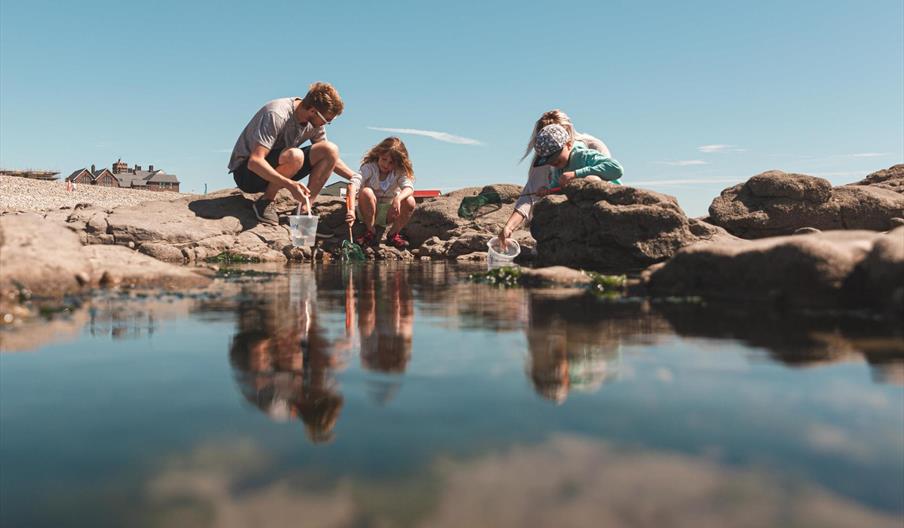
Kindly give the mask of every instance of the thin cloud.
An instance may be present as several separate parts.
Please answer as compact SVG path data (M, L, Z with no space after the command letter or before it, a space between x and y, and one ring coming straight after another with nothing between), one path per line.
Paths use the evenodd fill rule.
M864 158L881 157L890 155L888 153L867 152L863 153L857 153L849 155L855 158Z
M862 170L864 171L843 171L821 172L809 173L808 175L826 178L853 177L865 177L870 171Z
M710 153L733 152L745 152L747 149L738 148L734 145L722 144L713 144L709 145L698 146L697 150L703 153Z
M678 166L682 167L685 166L689 166L708 165L709 163L705 161L701 160L678 160L674 161L658 161L653 163L672 166Z
M669 179L665 180L632 181L631 185L664 186L695 185L720 184L731 183L738 183L744 180L734 179Z
M400 134L407 134L424 136L438 141L456 144L467 145L484 145L479 140L454 135L444 132L425 130L402 128L368 127L367 128L372 130L388 132Z

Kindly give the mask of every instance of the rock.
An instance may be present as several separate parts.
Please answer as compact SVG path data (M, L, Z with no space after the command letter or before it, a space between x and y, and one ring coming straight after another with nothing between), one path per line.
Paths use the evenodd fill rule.
M822 232L820 230L812 227L802 227L797 229L793 233L794 235L809 234Z
M893 218L890 220L891 228L895 229L899 227L904 226L904 218L899 218L895 217L897 218Z
M845 298L849 305L857 307L876 307L904 316L904 227L899 227L889 233L877 239L872 248L845 282Z
M39 214L0 215L0 291L6 297L9 292L26 288L39 297L61 296L79 291L83 287L79 278L90 277L92 267L77 234L60 224L47 223Z
M592 281L589 275L583 271L570 268L563 266L554 266L542 268L522 268L519 282L523 285L531 286L546 285L572 286L585 285L589 285Z
M179 290L206 286L213 276L209 271L202 268L191 268L171 265L121 246L99 245L84 246L84 251L92 266L93 274L100 285L103 276L103 286L108 287L115 286L153 288L159 288L167 290Z
M767 301L790 307L837 308L844 306L843 284L873 249L874 244L884 236L871 231L840 231L770 238L751 241L743 240L694 245L681 250L670 260L647 271L645 277L649 291L656 296L699 296L711 299L726 299L738 301Z
M514 210L514 203L520 194L521 186L506 184L494 184L482 188L474 187L464 188L426 201L418 205L408 225L403 231L410 241L413 247L419 247L432 237L437 236L442 240L456 239L463 234L476 232L486 234L488 239L499 232ZM502 204L485 206L472 221L458 217L458 211L462 198L477 195L485 190L497 192L502 199ZM533 241L525 230L524 231L513 235L522 245L533 246Z
M425 241L418 250L418 255L438 259L445 258L447 249L446 242L442 241L439 237L433 236Z
M850 185L867 186L872 186L889 190L896 192L900 194L904 194L904 164L898 164L886 169L881 170L870 174L865 178L859 182Z
M486 252L473 252L471 253L458 255L456 258L457 261L485 261L488 257Z
M413 255L408 251L382 245L374 249L374 256L375 260L406 261L414 260Z
M534 205L534 215L531 231L537 242L537 261L540 266L560 265L596 270L622 270L642 268L671 257L681 248L691 244L731 237L723 230L696 219L688 219L673 197L651 191L602 182L577 180L566 185L565 195L553 195L542 199Z
M20 291L27 290L36 297L58 298L99 286L118 286L166 288L180 289L206 285L210 280L205 270L173 266L127 248L118 246L82 246L78 235L62 223L53 222L34 214L0 216L0 289L3 299L9 299Z
M448 244L445 253L448 258L456 258L459 256L471 253L478 252L486 253L487 249L487 243L494 235L490 233L469 230L464 232L454 240Z
M173 262L182 262L186 259L181 249L173 245L151 242L145 242L137 249L141 253L162 261Z
M751 239L793 234L799 228L808 227L820 230L855 229L886 230L891 227L890 218L904 215L904 196L878 186L853 185L834 187L825 179L799 174L792 174L779 171L768 171L750 178L747 182L726 189L712 203L709 209L709 221L736 236Z
M224 253L261 262L284 262L288 259L318 259L319 253L292 251L287 225L272 226L259 223L251 210L251 204L257 196L244 194L236 189L228 189L201 196L186 196L171 201L149 202L135 206L107 210L92 206L80 206L67 213L54 213L65 217L71 228L79 232L82 243L134 246L144 253L162 260L183 263L200 262ZM437 258L454 258L459 255L485 249L485 242L496 233L507 219L520 192L520 186L502 184L484 187L500 194L504 205L490 207L473 221L457 218L457 210L462 197L476 194L484 189L475 188L465 189L421 204L415 212L415 217L403 232L412 242L411 249L418 249L426 240L438 236L421 255ZM319 216L317 247L328 254L339 250L342 241L348 239L348 228L345 222L345 200L336 197L320 196L312 204L313 213ZM273 202L277 212L284 215L295 213L297 204L286 191L280 191ZM415 258L411 253L386 250L374 252L373 259L406 260ZM521 229L513 235L524 247L531 248L534 243L528 232ZM354 235L363 234L363 225L357 223Z

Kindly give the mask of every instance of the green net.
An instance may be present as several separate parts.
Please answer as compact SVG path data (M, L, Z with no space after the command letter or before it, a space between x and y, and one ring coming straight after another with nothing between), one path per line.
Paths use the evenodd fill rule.
M340 250L341 254L341 259L344 261L365 261L366 259L362 248L357 244L348 240L343 240Z
M498 193L490 189L472 197L466 197L462 199L458 212L459 217L470 220L474 219L477 215L480 209L488 205L497 205L494 210L500 208L502 203L502 199Z

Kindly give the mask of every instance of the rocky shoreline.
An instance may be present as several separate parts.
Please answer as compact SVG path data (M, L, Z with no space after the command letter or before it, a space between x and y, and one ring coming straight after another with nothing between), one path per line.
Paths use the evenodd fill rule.
M638 272L647 296L699 296L722 299L767 301L794 308L867 308L889 313L904 313L904 167L904 163L869 175L863 181L836 187L820 177L769 171L727 189L713 200L708 218L688 218L673 197L643 189L577 180L561 193L538 201L529 231L520 229L513 236L523 248L519 263L537 266L563 266L607 273ZM6 305L15 304L25 290L35 296L58 296L118 285L176 289L202 286L210 281L210 262L280 262L334 259L348 231L344 221L344 200L319 196L312 208L320 218L319 240L313 248L293 248L286 225L270 226L258 223L249 206L253 196L229 189L203 195L154 196L159 200L132 204L79 203L73 206L37 212L5 203L0 215L0 291ZM366 250L369 260L485 260L487 243L511 214L521 187L501 184L458 190L421 203L404 232L413 243L409 251L382 246ZM493 190L503 203L485 207L471 220L457 215L462 198ZM281 214L291 213L296 205L282 192L275 201Z

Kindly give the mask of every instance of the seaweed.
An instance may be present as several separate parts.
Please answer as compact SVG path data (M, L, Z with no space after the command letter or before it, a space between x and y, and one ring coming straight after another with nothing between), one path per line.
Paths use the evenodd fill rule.
M609 295L622 295L627 282L627 275L607 275L595 272L586 272L591 279L591 283L590 287L594 292Z
M473 273L468 275L468 280L477 283L493 285L501 287L514 287L520 285L521 269L515 266L505 266L489 270L486 272Z
M215 256L206 258L204 262L213 263L223 263L227 264L240 263L256 263L260 262L260 259L256 257L251 257L244 255L229 252L225 251Z

